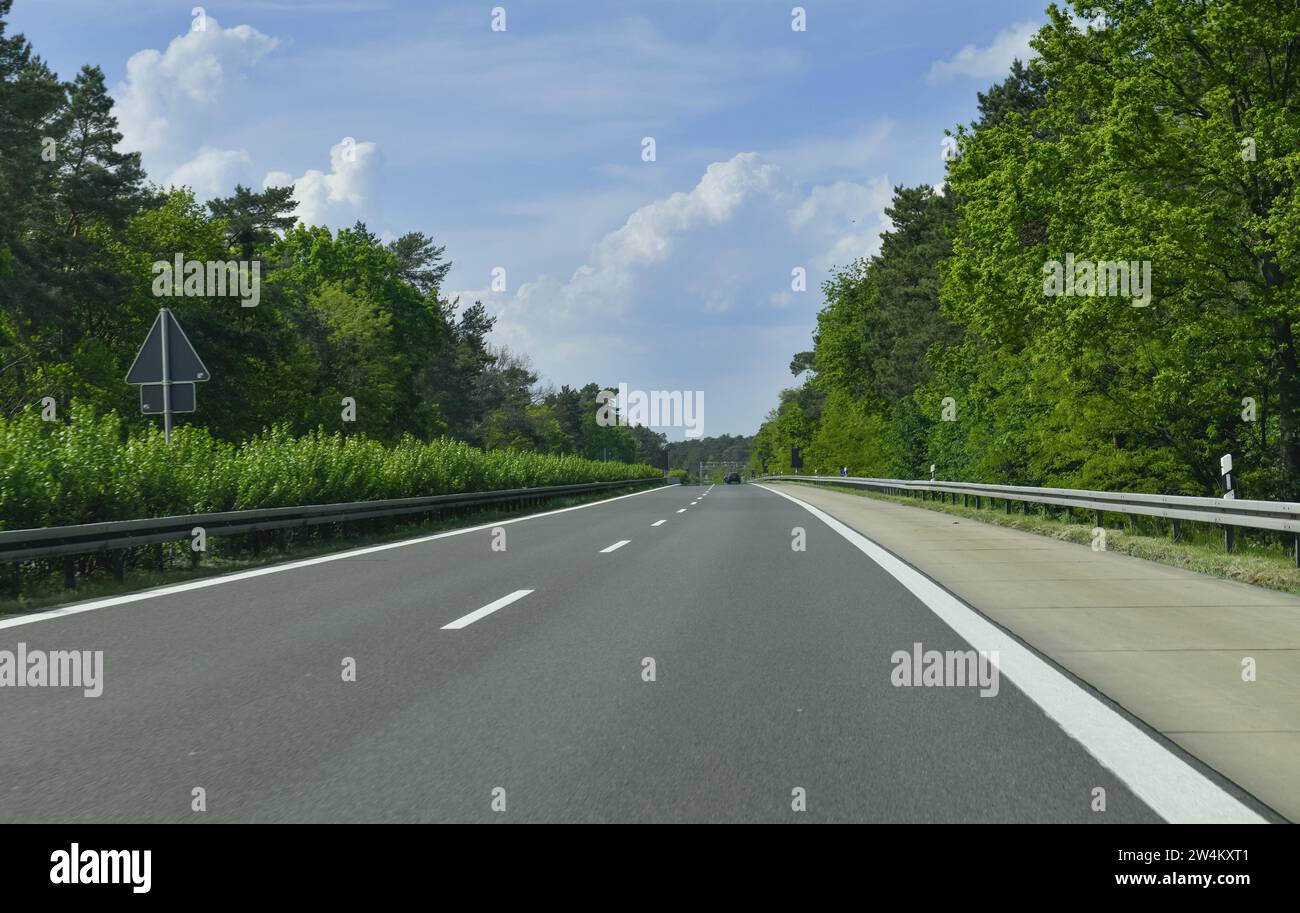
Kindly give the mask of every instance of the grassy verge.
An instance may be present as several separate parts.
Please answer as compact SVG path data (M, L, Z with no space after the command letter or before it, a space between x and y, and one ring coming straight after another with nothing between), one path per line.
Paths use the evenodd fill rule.
M74 590L63 589L61 576L53 573L42 579L26 579L19 597L0 597L0 617L29 613L69 603L108 597L307 558L513 518L606 499L637 490L644 490L644 485L629 488L555 499L544 504L509 510L486 507L469 513L420 521L393 523L380 533L353 533L328 539L292 540L284 551L266 551L259 555L238 551L227 554L205 555L200 565L192 566L186 557L187 540L169 549L163 569L128 568L119 582L105 571L79 576Z
M1106 514L1106 550L1222 578L1300 595L1300 570L1279 536L1263 531L1237 529L1234 553L1225 553L1221 529L1207 524L1182 523L1180 542L1172 541L1167 524L1155 518L1137 517L1130 529L1127 518L1117 514ZM891 495L860 489L801 482L793 484L822 489L831 489L856 496L930 510L1086 545L1092 544L1094 524L1091 514L1051 507L1050 512L1006 513L1002 501L985 500L983 508ZM1035 505L1012 505L1015 510L1035 509Z

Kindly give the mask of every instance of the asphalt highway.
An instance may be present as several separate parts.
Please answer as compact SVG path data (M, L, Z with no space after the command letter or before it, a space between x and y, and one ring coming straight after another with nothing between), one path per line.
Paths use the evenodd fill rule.
M467 821L472 822L1157 821L1161 818L1008 679L989 697L973 686L899 687L893 678L896 651L972 649L916 596L801 506L755 485L670 487L513 522L481 529L319 560L68 615L0 627L0 650L103 650L103 693L95 698L68 687L0 687L0 821L113 822ZM1098 787L1105 790L1105 816L1093 808Z

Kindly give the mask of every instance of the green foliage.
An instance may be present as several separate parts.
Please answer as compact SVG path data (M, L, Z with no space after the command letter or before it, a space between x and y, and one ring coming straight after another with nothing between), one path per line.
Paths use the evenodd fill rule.
M843 391L835 391L828 398L805 457L806 465L821 467L834 472L847 465L850 475L872 477L891 477L896 467L892 452L883 446L889 439L889 428L885 417L870 410L864 401L854 399Z
M128 428L116 413L98 414L90 407L77 404L68 421L43 421L35 408L0 422L0 527L18 529L201 512L263 508L657 477L663 471L649 466L510 450L484 451L444 437L426 443L407 435L392 446L364 436L319 430L296 437L284 426L273 427L238 446L212 438L205 430L192 426L176 429L169 448L156 427Z
M309 441L319 428L401 448L408 437L424 440L448 436L488 449L520 449L614 461L659 463L662 437L647 430L596 425L596 385L548 394L524 358L487 343L495 320L481 303L446 300L439 290L451 267L443 246L421 232L409 232L386 244L361 223L336 230L296 222L293 187L234 188L230 195L201 205L189 187L146 188L138 155L119 152L120 133L102 71L85 66L72 82L60 82L23 37L6 34L11 0L0 2L0 416L16 416L49 395L66 414L77 401L101 414L116 413L120 433L132 440L148 438L158 419L138 413L138 391L122 381L161 306L172 309L212 376L199 387L197 412L174 419L183 431L196 425L218 440L259 446L267 427ZM256 263L262 277L257 307L243 307L235 295L166 295L155 287L155 263L173 264L178 255L183 261ZM342 419L345 397L356 401L355 421Z
M1258 0L1189 3L1184 0L1092 0L1068 10L1055 6L1033 44L1038 57L980 96L977 122L954 130L960 155L950 163L944 194L925 188L897 188L880 254L840 269L825 285L812 358L797 354L791 369L813 368L801 389L787 392L757 437L756 457L785 469L787 445L803 434L815 462L920 478L934 462L941 478L1197 494L1217 494L1219 455L1236 455L1239 495L1300 500L1300 372L1294 331L1300 307L1295 276L1300 272L1300 68L1289 65L1300 39L1300 8ZM1044 266L1071 255L1079 262L1151 262L1150 305L1120 294L1048 294ZM820 414L808 408L809 388L826 396Z

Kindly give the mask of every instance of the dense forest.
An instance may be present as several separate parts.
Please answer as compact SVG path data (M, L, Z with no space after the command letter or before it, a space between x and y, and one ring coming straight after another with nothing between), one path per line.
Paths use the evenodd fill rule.
M488 343L494 320L480 303L464 305L443 295L440 287L451 266L443 246L416 230L385 243L362 223L336 230L296 222L292 187L234 188L230 196L202 203L189 188L151 185L136 153L125 152L102 70L87 65L70 82L60 80L23 37L4 31L12 0L0 0L0 422L37 409L47 420L116 413L123 438L158 420L141 415L138 390L122 381L161 306L171 308L212 375L198 388L198 411L177 421L199 425L216 440L241 443L271 428L297 437L321 429L395 445L408 435L425 442L445 435L487 450L511 448L600 460L661 463L662 436L643 429L598 426L596 396L602 385L542 389L526 358ZM154 264L179 257L188 262L236 261L261 274L257 305L245 308L237 296L195 293L159 298ZM345 421L345 397L356 403Z
M926 478L932 463L942 479L1191 494L1220 494L1219 455L1234 454L1238 496L1300 500L1300 373L1295 346L1300 237L1296 182L1300 161L1300 6L1263 0L1104 0L1048 9L1049 21L1031 42L1036 55L978 98L978 118L950 131L955 145L942 186L896 187L879 253L836 270L827 282L811 351L795 354L790 367L801 383L785 392L756 437L752 465L788 470L791 445L802 447L806 470L848 467L853 475Z

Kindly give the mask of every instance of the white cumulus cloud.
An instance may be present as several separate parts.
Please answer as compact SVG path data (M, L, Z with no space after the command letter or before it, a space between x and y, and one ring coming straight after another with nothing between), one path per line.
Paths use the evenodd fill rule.
M245 24L225 29L209 15L205 30L193 30L171 40L165 50L145 49L128 58L125 80L115 88L116 113L125 148L141 152L145 166L151 173L172 174L189 164L189 174L208 173L223 155L228 163L242 152L215 148L229 124L247 110L246 76L249 70L279 45L279 41ZM196 163L196 150L209 146L202 161Z
M703 390L709 399L711 414L757 421L781 386L789 352L774 355L781 339L807 338L822 298L817 291L832 265L844 266L876 251L892 191L888 178L800 187L783 168L756 153L746 152L709 166L694 187L639 207L592 246L582 264L565 278L542 275L521 282L512 275L505 293L483 288L457 290L463 304L480 299L497 318L494 341L528 353L544 377L557 384L620 383L647 390ZM806 270L806 291L792 289L792 270Z
M1027 62L1033 54L1029 41L1038 31L1040 24L1033 22L1021 22L998 32L991 44L985 47L969 44L962 48L950 58L933 62L926 75L927 82L933 84L959 77L992 78L1005 76L1013 60L1018 58Z
M286 172L274 171L267 174L263 182L263 187L293 185L297 219L309 225L328 225L334 228L345 227L365 215L368 205L373 200L378 146L371 142L356 142L351 138L345 138L330 149L330 172L310 169L296 179Z
M227 194L235 183L244 182L252 166L251 156L244 150L223 150L204 145L193 158L176 168L163 183L168 186L190 186L199 199L209 199Z

